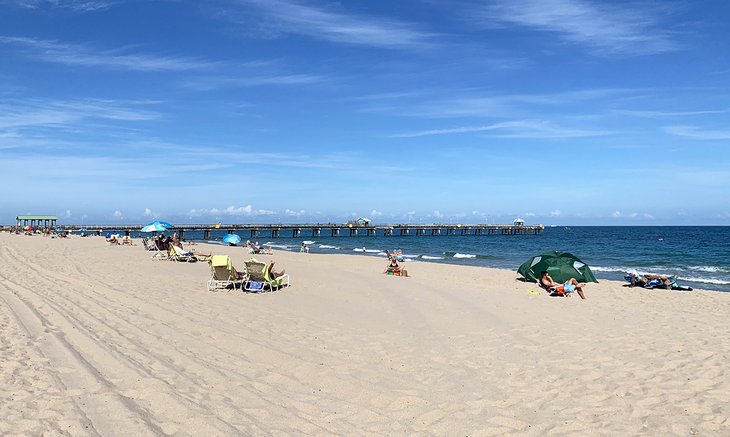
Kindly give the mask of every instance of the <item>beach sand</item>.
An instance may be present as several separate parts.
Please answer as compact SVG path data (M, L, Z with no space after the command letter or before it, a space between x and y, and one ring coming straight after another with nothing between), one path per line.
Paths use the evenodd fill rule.
M273 257L291 276L292 286L274 293L207 292L208 264L155 261L140 247L109 246L99 237L61 239L0 233L0 434L21 435L378 435L573 435L577 436L678 435L730 435L730 293L696 291L687 293L625 288L621 283L606 281L586 287L587 300L548 297L532 284L517 281L514 271L418 262L406 263L411 279L383 275L384 260L373 257L276 252ZM196 250L231 254L236 267L249 257L242 248L199 244Z

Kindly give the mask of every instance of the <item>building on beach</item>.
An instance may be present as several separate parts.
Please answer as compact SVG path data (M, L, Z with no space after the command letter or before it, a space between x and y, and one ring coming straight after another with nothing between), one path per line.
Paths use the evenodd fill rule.
M54 227L56 223L57 217L54 215L18 215L16 218L16 226L20 228L20 227L31 226L34 228L41 227Z

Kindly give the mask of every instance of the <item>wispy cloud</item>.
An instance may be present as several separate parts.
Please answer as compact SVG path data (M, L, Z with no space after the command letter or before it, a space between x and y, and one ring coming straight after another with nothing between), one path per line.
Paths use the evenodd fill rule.
M595 136L605 135L609 133L605 131L566 128L555 125L549 122L537 120L522 120L518 121L503 122L480 126L471 126L415 132L391 135L390 138L409 138L440 135L475 133L494 131L499 131L506 132L499 135L500 137L521 138L569 138Z
M324 76L300 74L276 74L266 75L258 74L250 76L208 76L188 79L180 83L183 87L198 91L206 91L224 88L239 88L261 86L280 86L303 85L312 84L322 82L325 78Z
M668 111L646 110L617 110L611 111L617 114L649 118L664 118L677 117L696 116L716 114L721 114L730 112L730 108L727 109L713 110L681 111Z
M278 32L303 35L316 39L343 44L361 45L384 48L401 49L423 48L434 43L436 35L419 29L415 24L382 17L370 17L346 13L339 4L332 4L328 7L316 7L289 0L238 0L237 3L250 7L262 14L269 27L275 27ZM227 18L239 21L234 14L229 14ZM250 25L252 20L244 20L241 24Z
M161 115L146 108L147 104L131 102L94 99L87 99L60 101L55 101L26 99L17 101L7 100L0 104L0 129L19 129L33 127L60 127L77 125L86 120L142 121L157 119Z
M580 104L599 102L608 98L623 95L631 91L626 89L606 89L599 88L553 93L517 94L493 95L482 95L476 90L452 90L448 93L457 97L418 99L416 95L411 101L407 101L407 96L400 98L395 97L391 99L383 98L378 101L374 101L364 108L362 112L383 112L414 117L433 118L488 117L506 118L519 117L536 117L536 113L547 108L551 114L555 114L555 108L560 108L563 113Z
M668 126L664 127L664 131L670 134L678 136L702 140L730 140L730 130L704 130L695 126L675 125L673 126Z
M554 32L571 42L587 45L595 51L600 53L634 55L664 53L681 48L670 31L662 29L659 17L664 10L638 5L631 7L609 3L585 0L496 0L473 12L468 19L477 21L481 26L494 27L502 25L518 25L541 31Z
M68 9L77 12L90 12L107 9L119 2L115 1L108 1L68 0L16 0L15 2L18 6L35 9L45 7L59 8Z
M131 48L122 48L107 50L101 50L79 44L65 43L52 40L24 37L0 36L0 44L17 46L24 50L27 56L41 61L73 66L96 67L137 71L180 71L203 70L212 68L217 64L194 58L178 56L157 55L141 53L131 53Z

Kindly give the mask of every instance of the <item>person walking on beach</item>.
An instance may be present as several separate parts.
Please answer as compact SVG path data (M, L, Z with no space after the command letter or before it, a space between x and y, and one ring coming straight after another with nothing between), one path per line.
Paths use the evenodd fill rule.
M540 278L539 280L542 286L547 289L552 288L559 292L568 293L577 292L582 299L586 299L582 288L586 286L586 283L580 283L574 278L570 278L569 280L562 284L556 282L552 279L547 271L542 271L540 274Z

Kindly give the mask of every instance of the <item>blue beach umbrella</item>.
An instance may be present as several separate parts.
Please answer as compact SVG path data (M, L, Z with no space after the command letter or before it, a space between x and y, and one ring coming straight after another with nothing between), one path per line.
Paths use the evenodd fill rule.
M224 242L230 245L234 245L234 246L240 243L241 241L241 237L236 234L228 234L223 237L223 242Z
M173 227L172 225L166 222L158 221L154 221L141 228L141 232L161 232Z

